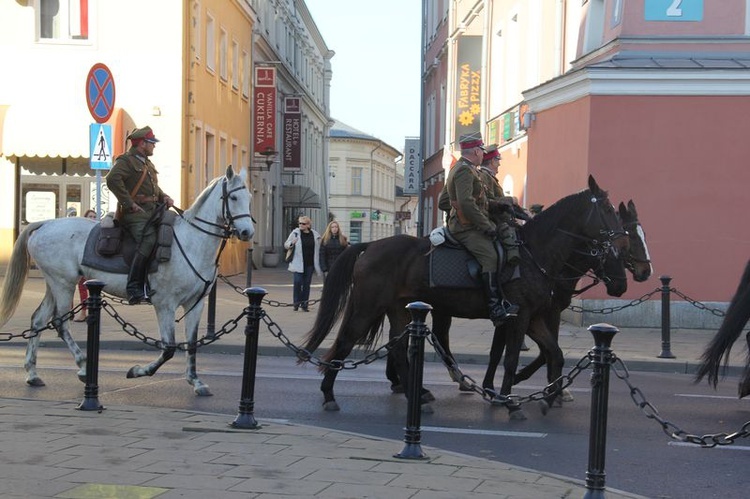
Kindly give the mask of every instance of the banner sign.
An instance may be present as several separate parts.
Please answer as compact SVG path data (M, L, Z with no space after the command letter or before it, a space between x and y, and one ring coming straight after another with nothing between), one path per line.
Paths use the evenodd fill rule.
M301 101L299 97L286 97L284 101L283 136L282 159L282 166L285 171L301 171Z
M455 113L456 118L454 130L455 130L454 143L462 135L481 131L479 122L481 107L480 103L482 36L460 36L457 41L457 63Z
M276 69L272 67L255 67L255 74L254 103L255 106L254 127L255 140L254 138L254 152L257 154L262 151L271 150L276 150L276 133L275 135L276 124L275 120L276 114Z
M406 139L404 149L404 184L403 193L406 195L419 195L420 191L419 178L420 180L421 166L420 139Z

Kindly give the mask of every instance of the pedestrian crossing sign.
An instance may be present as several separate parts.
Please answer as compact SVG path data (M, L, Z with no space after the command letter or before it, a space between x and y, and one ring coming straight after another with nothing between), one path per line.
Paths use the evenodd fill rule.
M112 167L112 132L111 125L101 124L90 124L90 165L93 170L109 169Z

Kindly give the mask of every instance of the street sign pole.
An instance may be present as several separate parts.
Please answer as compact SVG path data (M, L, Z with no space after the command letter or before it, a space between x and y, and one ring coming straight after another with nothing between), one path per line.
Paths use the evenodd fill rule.
M115 85L113 76L109 68L102 63L96 63L90 68L86 81L86 97L88 109L97 124L90 125L90 162L91 168L96 170L96 210L98 219L102 217L102 179L101 170L112 168L112 130L110 125L106 125L114 110L115 98Z

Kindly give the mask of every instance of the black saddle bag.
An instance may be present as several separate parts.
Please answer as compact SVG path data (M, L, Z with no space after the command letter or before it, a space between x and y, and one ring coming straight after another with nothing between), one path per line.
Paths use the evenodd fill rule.
M122 241L122 228L118 226L113 227L102 227L100 233L96 246L96 252L101 255L105 256L109 256L118 254Z

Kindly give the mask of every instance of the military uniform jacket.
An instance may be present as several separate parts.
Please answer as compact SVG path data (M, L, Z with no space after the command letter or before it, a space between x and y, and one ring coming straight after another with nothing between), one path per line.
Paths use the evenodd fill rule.
M453 233L459 233L473 230L483 232L495 230L495 226L488 217L488 205L484 185L474 165L462 157L450 172L446 184L446 190L450 201L451 209L448 224L449 230Z
M106 177L106 182L109 189L116 197L126 215L135 203L147 210L153 208L153 203L164 201L165 193L159 188L157 177L158 173L151 161L146 158L142 159L136 154L135 149L131 149L116 159L113 167ZM131 193L141 177L144 168L148 170L145 178L135 195L131 197Z
M478 168L479 176L483 183L485 188L485 191L489 204L494 202L500 205L511 207L513 206L513 197L505 195L501 188L497 179L490 169L482 167ZM508 219L514 218L508 213Z

